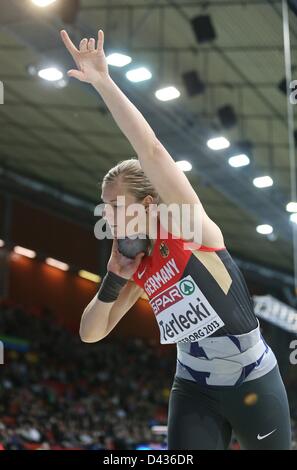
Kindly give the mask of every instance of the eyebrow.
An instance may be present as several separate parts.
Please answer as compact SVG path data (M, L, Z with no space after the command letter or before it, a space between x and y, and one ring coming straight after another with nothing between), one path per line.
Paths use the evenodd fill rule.
M109 203L114 202L118 201L116 200L118 199L112 199L114 200L109 201ZM103 197L102 199L102 195L101 194L101 198L104 203Z

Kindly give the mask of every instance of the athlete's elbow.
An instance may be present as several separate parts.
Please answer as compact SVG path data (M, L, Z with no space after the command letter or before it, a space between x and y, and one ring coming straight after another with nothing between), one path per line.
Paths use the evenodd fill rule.
M101 340L97 338L95 338L80 336L81 341L84 343L90 344L95 343Z
M93 343L97 342L101 340L106 336L99 333L101 332L96 332L96 334L95 335L93 331L88 331L82 324L80 325L79 334L80 338L82 342L87 343Z
M103 339L103 337L96 335L97 336L89 335L88 335L84 333L80 332L79 335L82 342L87 343L95 343Z

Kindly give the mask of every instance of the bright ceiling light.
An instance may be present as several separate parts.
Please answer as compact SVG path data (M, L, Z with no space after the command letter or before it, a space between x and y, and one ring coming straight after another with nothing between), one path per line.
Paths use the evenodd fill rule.
M261 188L269 187L273 185L273 181L271 177L269 176L264 176L260 177L254 178L253 183L256 187Z
M118 53L113 53L107 56L107 63L110 65L118 67L123 67L128 64L131 63L132 59L131 57L124 54Z
M66 271L69 269L69 265L60 261L56 260L52 258L46 258L45 262L46 262L49 266L54 267L61 270Z
M294 213L290 215L290 221L296 224L297 224L297 213Z
M144 67L140 67L140 68L133 69L128 71L126 74L127 79L131 81L132 82L139 82L151 79L152 75L152 74L148 69Z
M215 150L222 150L227 148L230 146L230 142L225 137L219 136L221 137L212 138L207 141L207 145L210 149Z
M164 88L160 89L155 92L155 96L161 101L167 101L175 99L179 97L180 95L180 93L178 89L173 86L171 86Z
M43 79L49 81L57 81L62 79L63 78L63 74L61 71L54 67L50 67L48 68L42 69L38 71L38 76Z
M191 163L187 161L183 160L181 161L177 161L176 164L181 170L185 172L190 171L191 171L192 167Z
M36 252L32 250L19 246L15 246L13 251L17 254L27 257L32 259L36 257Z
M250 161L249 157L245 154L239 154L229 158L228 163L229 161L229 165L236 168L244 166L249 165Z
M286 210L289 212L297 212L297 202L289 202L286 207Z
M273 228L272 226L267 224L262 224L264 225L259 225L256 227L256 231L260 234L267 235L272 233L273 232Z
M41 7L45 7L55 2L57 0L32 0L33 3L37 6Z
M6 244L5 243L1 238L0 240L0 247L2 247Z
M79 276L83 278L98 284L101 281L101 277L99 275L89 272L85 270L80 270L78 273Z

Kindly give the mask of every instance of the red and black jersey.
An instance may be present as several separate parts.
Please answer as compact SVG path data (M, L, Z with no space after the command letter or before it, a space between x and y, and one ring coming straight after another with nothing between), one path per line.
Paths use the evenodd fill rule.
M258 324L253 307L253 303L243 276L240 270L225 247L210 248L187 242L180 238L176 238L158 223L158 235L150 255L143 258L137 270L133 276L135 283L142 287L147 295L159 325L162 343L196 341L209 336L239 335L247 333L256 328Z

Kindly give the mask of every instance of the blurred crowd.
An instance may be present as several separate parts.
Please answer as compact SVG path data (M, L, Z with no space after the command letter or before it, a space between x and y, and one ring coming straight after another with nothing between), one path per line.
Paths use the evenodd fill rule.
M0 392L0 443L5 449L58 448L107 449L133 449L136 445L149 442L159 443L163 438L154 434L150 429L155 425L165 425L167 420L167 403L174 372L175 358L172 354L166 354L154 344L140 339L120 339L109 341L107 338L95 344L83 344L77 335L74 335L52 321L49 312L45 312L42 318L34 318L20 308L1 306L0 311L0 335L25 339L29 344L28 351L19 351L5 347L5 365L1 367Z
M85 344L75 335L57 324L51 316L49 311L45 309L40 317L33 316L22 308L3 303L0 309L0 336L5 338L6 345L4 358L5 364L1 366L0 385L0 450L39 449L133 449L145 443L157 447L166 444L164 435L154 433L154 426L167 424L168 400L174 374L176 356L172 349L161 347L152 340L148 342L138 338L128 338L106 339L95 344ZM238 449L237 442L233 440L230 448ZM295 421L292 425L295 437L297 431ZM293 447L297 448L296 436ZM293 411L296 418L297 407ZM19 342L20 337L26 342Z

